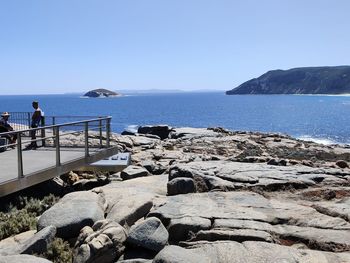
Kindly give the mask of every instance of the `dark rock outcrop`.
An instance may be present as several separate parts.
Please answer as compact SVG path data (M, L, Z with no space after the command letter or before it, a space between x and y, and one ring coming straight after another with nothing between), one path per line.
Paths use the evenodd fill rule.
M93 98L100 97L112 97L121 95L117 93L106 89L94 89L96 90L92 90L84 94L84 96L89 97L95 97Z
M339 94L350 93L350 66L338 66L336 67L313 67L295 68L287 70L275 70L269 71L261 76L245 82L232 90L226 92L227 95L242 94Z

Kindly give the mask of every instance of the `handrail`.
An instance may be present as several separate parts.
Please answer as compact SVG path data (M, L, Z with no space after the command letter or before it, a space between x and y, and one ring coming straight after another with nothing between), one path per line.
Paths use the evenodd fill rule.
M0 135L8 135L13 134L24 133L30 131L35 131L45 129L52 129L56 127L72 126L73 125L89 122L95 122L101 120L110 120L113 118L110 116L106 117L104 117L93 119L80 121L67 123L62 124L58 124L46 126L35 128L31 128L22 130L12 131L8 132L0 133Z
M106 137L106 148L110 148L110 138L111 134L110 125L112 117L110 115L105 117L100 117L92 119L78 121L52 125L14 131L0 133L0 136L3 136L17 134L17 144L9 144L0 147L0 148L12 146L17 145L18 176L19 179L24 177L23 166L23 161L22 144L41 140L43 145L45 145L45 140L51 138L53 139L53 146L56 151L56 167L61 166L61 152L60 137L77 132L76 131L60 134L60 128L63 127L72 126L80 124L84 124L84 129L79 131L79 133L84 133L84 138L85 158L88 158L90 155L89 148L89 124L94 122L98 122L98 125L91 126L90 130L99 130L99 143L101 148L103 147L102 140L102 131L105 127ZM54 135L50 136L44 136L30 140L22 141L22 134L29 132L35 132L39 130L44 131L48 129L52 129ZM105 122L105 124L102 123Z

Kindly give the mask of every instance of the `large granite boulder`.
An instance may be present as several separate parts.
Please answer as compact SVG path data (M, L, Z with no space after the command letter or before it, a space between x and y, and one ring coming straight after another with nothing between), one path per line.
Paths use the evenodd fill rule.
M107 219L117 222L123 226L128 227L132 226L133 224L141 218L147 215L153 205L154 194L151 193L142 189L133 188L129 188L108 188L104 190L109 201L110 205L107 210Z
M169 235L166 229L158 218L150 217L143 222L136 226L131 228L127 241L127 243L133 246L141 247L158 252L167 244Z
M92 226L95 222L104 218L104 213L106 204L102 195L91 191L89 192L76 192L65 195L60 201L42 214L38 221L38 231L48 226L52 225L57 228L57 236L63 238L70 238L78 236L81 228L85 226Z

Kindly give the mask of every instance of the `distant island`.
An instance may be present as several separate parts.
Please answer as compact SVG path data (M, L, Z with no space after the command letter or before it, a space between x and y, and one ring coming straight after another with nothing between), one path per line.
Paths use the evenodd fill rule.
M84 96L89 97L97 98L102 97L113 97L120 96L120 94L116 93L116 92L105 89L94 89L84 94Z
M287 70L271 70L257 78L252 79L244 83L233 89L225 92L227 95L244 94L350 94L350 66L337 66L333 67L311 67L295 68Z

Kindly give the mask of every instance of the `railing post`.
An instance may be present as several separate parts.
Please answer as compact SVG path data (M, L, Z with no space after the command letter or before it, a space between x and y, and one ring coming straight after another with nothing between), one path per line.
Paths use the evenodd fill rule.
M89 155L89 151L88 136L88 122L85 122L85 157L88 157Z
M21 133L18 133L17 144L17 149L18 165L18 178L20 179L24 177L23 169L22 146L22 142Z
M27 113L28 125L28 130L31 126L31 113L29 112Z
M60 166L61 165L60 150L59 133L59 126L55 126L57 127L54 127L55 139L56 155L56 167Z
M106 129L106 147L109 148L110 146L110 123L111 119L109 118L107 118Z
M45 129L41 129L41 130L42 146L45 147L45 139L44 139L46 135L45 134ZM41 119L41 126L44 127L45 125L45 116L42 116Z
M100 148L104 147L103 146L102 137L103 136L102 131L102 121L100 118L99 123L99 134L100 144Z
M54 127L55 123L55 117L52 117L52 124ZM56 130L57 129L53 128L53 136L57 135L56 134ZM56 145L56 141L54 138L53 143L53 147L57 146Z

